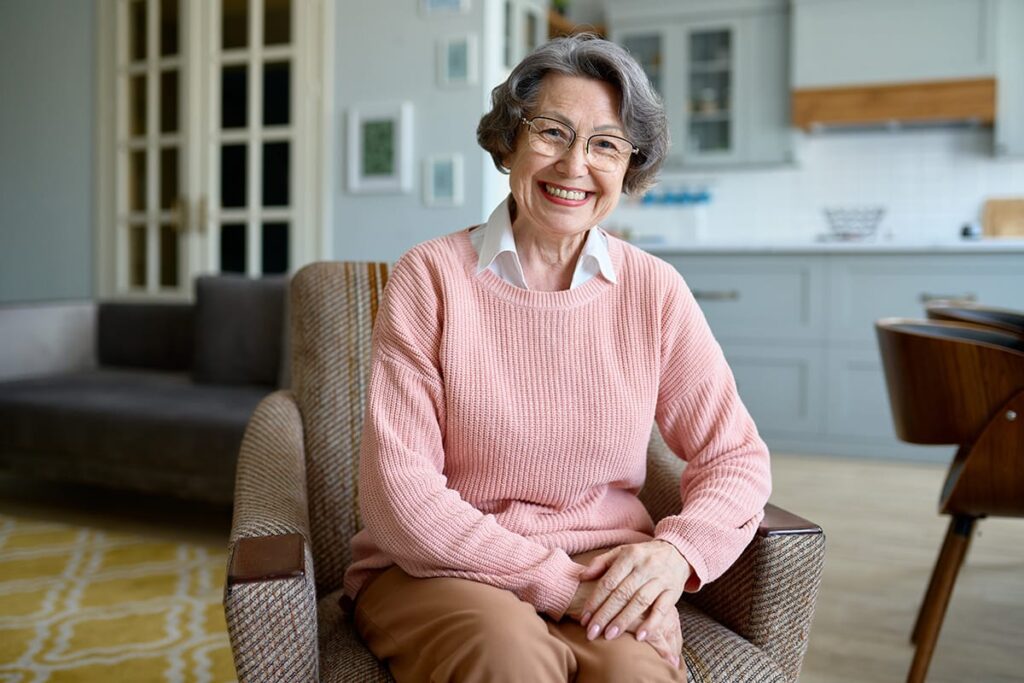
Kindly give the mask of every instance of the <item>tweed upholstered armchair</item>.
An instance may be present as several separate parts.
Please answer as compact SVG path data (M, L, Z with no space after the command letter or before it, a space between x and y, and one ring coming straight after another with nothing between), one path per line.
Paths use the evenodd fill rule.
M340 600L343 573L350 560L349 539L360 527L357 499L358 452L369 368L372 322L389 273L386 264L336 263L311 264L295 275L290 290L293 389L274 392L258 406L247 428L238 466L224 608L239 681L392 681L388 669L365 648ZM683 652L691 682L796 681L805 651L823 564L824 536L818 527L769 505L758 534L734 566L721 578L679 604L685 641ZM649 449L647 482L641 496L655 520L678 510L678 486L682 465L654 431Z

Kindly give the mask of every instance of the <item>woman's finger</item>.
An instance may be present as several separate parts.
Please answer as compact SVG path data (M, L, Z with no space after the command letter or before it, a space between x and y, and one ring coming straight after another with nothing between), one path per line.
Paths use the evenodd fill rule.
M611 566L618 554L620 548L618 547L592 558L591 560L580 576L580 581L586 581L595 579L600 576Z
M662 592L655 600L651 606L647 617L637 629L638 640L643 640L646 638L639 638L641 632L650 633L660 632L665 622L667 617L675 607L671 594Z
M585 613L592 614L587 623L587 636L591 641L600 636L605 627L621 613L637 591L647 581L633 570L620 581L617 576L621 573L616 569L622 565L616 563L607 571L597 584L584 609ZM596 603L602 592L606 596L602 602Z
M626 632L633 623L643 617L646 612L654 605L662 590L656 581L651 580L638 589L616 616L612 617L605 630L605 637L612 640L619 635Z

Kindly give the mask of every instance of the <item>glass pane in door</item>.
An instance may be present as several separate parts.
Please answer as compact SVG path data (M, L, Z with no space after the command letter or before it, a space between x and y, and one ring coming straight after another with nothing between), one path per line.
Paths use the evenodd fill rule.
M160 286L164 288L173 288L178 286L179 252L179 242L177 226L172 224L161 224L160 229Z
M177 55L179 51L179 7L178 0L161 0L160 45L160 54L165 57Z
M223 129L244 128L247 124L248 99L247 66L224 66L221 71L221 125Z
M264 20L264 44L268 45L287 44L291 39L291 0L264 0L265 15Z
M248 37L249 31L249 9L247 0L223 0L221 17L222 29L222 49L227 50L245 48L249 43Z
M263 126L289 125L290 117L290 62L270 62L264 65L263 100Z
M232 223L222 225L220 232L220 271L227 272L246 273L246 224Z
M129 286L136 288L145 288L147 279L147 230L145 225L132 225L129 230L129 246L128 250L129 266L128 272L129 276Z
M263 182L262 186L263 202L264 207L280 207L287 206L289 202L289 144L284 142L265 143L263 154Z
M656 32L649 34L640 34L627 36L623 39L622 44L640 64L655 90L662 94L662 63L663 59L662 36Z
M729 152L733 148L731 99L733 69L732 34L729 28L703 31L695 31L689 34L688 53L688 102L687 150L692 154Z
M279 274L287 272L289 263L288 244L289 233L287 223L278 222L262 224L262 264L261 273L266 274Z
M129 10L129 28L130 62L145 61L147 55L147 43L146 0L132 0Z

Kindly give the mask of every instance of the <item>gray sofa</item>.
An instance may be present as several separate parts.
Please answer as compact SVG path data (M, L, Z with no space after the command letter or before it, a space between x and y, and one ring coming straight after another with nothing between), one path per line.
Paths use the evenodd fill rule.
M197 278L195 303L100 303L97 308L97 363L95 369L0 382L0 467L12 473L168 494L219 503L232 501L237 456L248 419L262 397L287 384L285 326L286 278L249 279L239 276L208 276Z

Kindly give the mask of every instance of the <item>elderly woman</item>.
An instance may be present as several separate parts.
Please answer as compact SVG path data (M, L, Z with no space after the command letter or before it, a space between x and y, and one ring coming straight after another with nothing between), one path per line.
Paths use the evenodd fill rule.
M493 108L480 122L477 139L510 178L511 193L484 224L423 243L405 254L395 267L377 317L360 468L360 502L365 528L352 540L354 561L346 575L346 594L355 598L355 622L361 636L399 681L645 681L685 681L677 599L721 575L752 538L770 490L768 452L738 396L730 369L684 281L672 267L600 229L622 194L649 187L666 153L668 138L664 109L638 64L620 46L588 35L551 41L530 54L492 94ZM681 512L654 524L637 495L644 484L646 448L654 421L673 451L689 463L680 485Z

